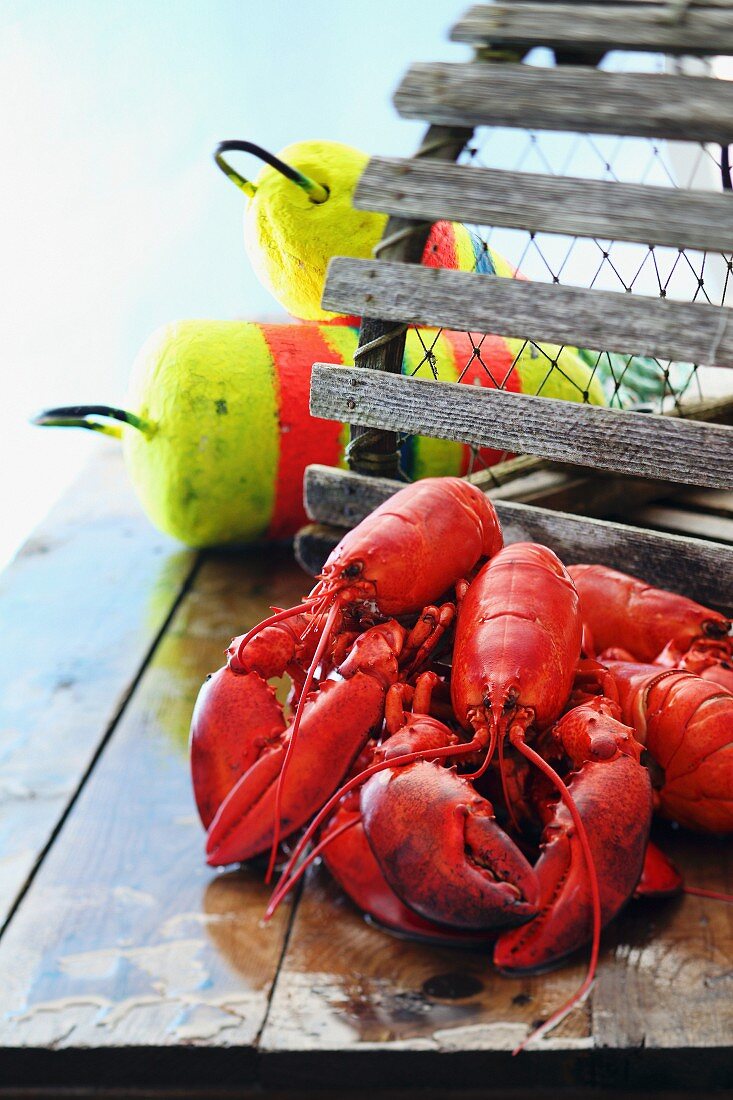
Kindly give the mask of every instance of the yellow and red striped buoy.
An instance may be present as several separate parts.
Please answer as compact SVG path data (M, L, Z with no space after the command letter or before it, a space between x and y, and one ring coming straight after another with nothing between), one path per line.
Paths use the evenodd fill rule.
M303 322L290 324L199 320L166 325L149 339L136 360L126 410L100 406L78 406L49 410L37 420L38 424L91 427L122 438L129 473L148 516L161 529L192 546L202 547L290 537L305 521L302 499L303 475L307 464L343 465L348 430L344 425L311 417L309 410L310 375L313 362L352 364L359 331L354 323ZM403 371L422 377L535 393L547 368L524 349L512 368L520 342L479 336L481 361L469 334L423 330L408 333ZM446 440L410 437L402 445L402 466L408 478L465 473L471 459L469 447ZM565 391L551 394L582 401L580 388L557 372ZM499 460L498 452L480 451L481 464Z

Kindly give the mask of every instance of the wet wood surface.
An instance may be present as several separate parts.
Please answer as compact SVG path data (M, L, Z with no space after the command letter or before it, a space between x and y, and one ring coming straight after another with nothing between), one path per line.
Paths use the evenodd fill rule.
M264 616L270 605L288 606L310 585L286 549L183 557L190 564L181 571L179 549L167 543L155 559L167 578L168 612L148 646L133 651L135 670L110 734L77 784L82 785L26 891L0 939L0 1097L70 1095L309 1098L330 1095L434 1098L444 1095L550 1099L560 1086L569 1100L651 1094L668 1099L733 1087L731 1038L732 908L698 898L631 905L605 934L599 977L591 997L533 1050L513 1059L511 1047L573 990L585 971L583 952L551 975L507 980L491 971L488 946L464 951L401 941L366 923L320 867L312 874L300 896L283 907L268 926L261 923L267 896L261 865L220 873L207 868L188 775L186 740L193 702L203 677L218 666L229 637ZM730 845L692 839L667 829L661 835L693 885L733 890ZM67 717L52 713L34 752L39 782L46 757L55 768L55 739L66 737ZM126 569L152 571L146 543L131 539ZM105 472L105 498L122 500L123 470L113 461ZM118 571L111 571L96 598L108 607L120 595ZM99 526L95 550L103 561L118 536ZM75 514L68 499L54 521L62 531L64 514ZM26 584L32 588L31 555L25 553ZM101 707L96 694L87 707ZM6 618L7 635L17 626Z
M237 1056L223 1057L220 1069L244 1084L251 1075L254 1043L262 1027L288 921L287 907L266 927L261 920L269 892L259 867L225 875L205 867L204 836L193 802L187 760L187 737L193 703L204 677L221 665L230 636L264 618L272 601L286 606L299 598L307 581L288 553L205 559L146 669L124 714L0 944L0 1067L30 1085L49 1085L64 1064L71 1063L82 1084L99 1072L99 1052L109 1052L108 1071L118 1084L139 1085L161 1079L180 1086L212 1067L211 1051L223 1047ZM140 1048L133 1059L124 1056L128 1047ZM47 1057L28 1059L29 1053L41 1049Z
M7 918L131 690L194 565L196 555L156 532L143 514L121 470L121 457L116 447L103 440L94 462L31 538L0 579L0 885L0 929Z

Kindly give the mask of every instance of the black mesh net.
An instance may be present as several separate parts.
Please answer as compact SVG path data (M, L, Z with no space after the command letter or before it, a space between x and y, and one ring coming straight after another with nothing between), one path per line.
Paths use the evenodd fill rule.
M685 415L705 400L733 393L733 373L696 364L525 340L506 339L479 333L458 334L416 327L408 334L405 373L449 381L458 381L629 410ZM494 275L718 305L729 304L732 255L608 240L473 225L446 230L445 256L449 265ZM459 163L507 170L677 188L719 191L724 188L723 151L719 146L589 134L521 131L479 127ZM602 69L665 68L665 59L610 54ZM496 455L473 450L471 470L496 461Z

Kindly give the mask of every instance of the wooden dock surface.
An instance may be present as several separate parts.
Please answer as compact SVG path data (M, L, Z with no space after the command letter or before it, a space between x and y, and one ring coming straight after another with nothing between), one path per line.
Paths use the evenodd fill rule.
M575 989L585 970L584 954L548 976L509 980L492 972L487 950L458 951L403 942L367 924L320 868L268 926L261 922L267 895L260 866L218 874L203 863L203 837L191 796L186 749L190 712L201 681L220 664L229 637L264 617L270 605L289 606L310 584L287 550L225 554L188 552L153 531L131 496L117 455L109 451L86 473L0 579L0 679L0 1096L68 1095L285 1096L460 1096L531 1097L640 1096L678 1097L733 1089L733 907L696 897L632 904L604 935L599 977L589 999L535 1049L512 1058L514 1044ZM731 844L662 829L659 840L678 862L691 885L733 892ZM698 514L705 495L687 490L687 501L645 509L647 520L671 530ZM708 516L730 527L730 499L718 491Z

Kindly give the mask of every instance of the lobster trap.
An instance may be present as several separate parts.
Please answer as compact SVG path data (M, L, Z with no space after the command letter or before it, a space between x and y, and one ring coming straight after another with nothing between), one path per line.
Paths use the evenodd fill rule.
M390 214L374 260L336 258L330 266L323 306L363 317L355 367L315 364L310 388L313 415L352 423L348 472L310 466L305 481L306 509L314 524L300 532L295 546L301 563L315 573L341 534L401 486L400 450L414 433L465 445L462 472L490 493L509 541L544 541L566 561L602 562L726 610L733 607L733 552L694 509L729 509L733 481L733 347L729 306L733 292L733 208L727 144L733 139L733 85L715 76L710 57L733 53L733 7L725 0L685 3L581 3L513 1L472 7L452 30L452 39L473 46L474 59L463 63L422 63L411 66L394 95L398 113L429 125L413 159L372 158L355 194L356 206ZM435 222L463 223L450 266L422 266L424 247ZM690 511L649 507L649 502L675 495ZM452 374L442 371L441 341L452 340Z

